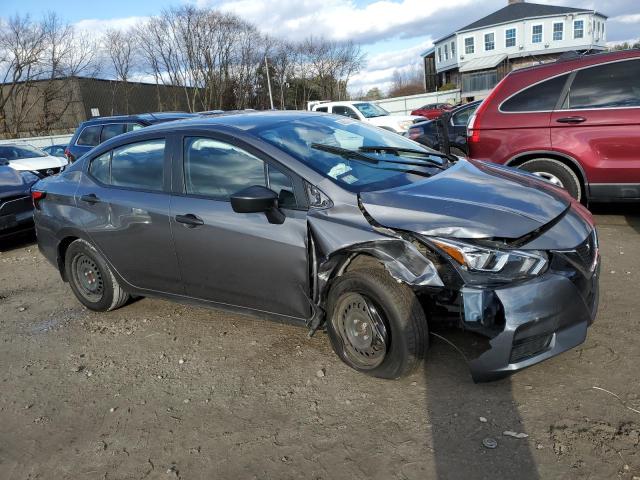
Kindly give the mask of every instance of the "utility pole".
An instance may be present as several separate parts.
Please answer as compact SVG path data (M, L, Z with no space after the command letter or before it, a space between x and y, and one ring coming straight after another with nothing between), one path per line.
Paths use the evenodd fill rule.
M268 66L267 57L265 54L265 63L267 79L270 104L271 110L275 109L274 108L271 85L270 80L269 68Z

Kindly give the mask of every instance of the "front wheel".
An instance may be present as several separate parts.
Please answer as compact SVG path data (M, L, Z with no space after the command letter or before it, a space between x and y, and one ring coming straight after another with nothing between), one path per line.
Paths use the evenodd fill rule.
M578 201L582 200L583 194L581 182L575 172L567 165L555 159L541 158L528 161L519 166L519 168L542 178L556 186L566 189L570 195Z
M130 297L121 287L106 262L97 250L86 241L79 239L70 244L65 255L65 268L66 276L77 299L88 308L95 311L109 311L120 307L128 301Z
M411 289L405 285L396 282L382 269L365 269L347 273L336 280L329 293L327 327L333 349L343 362L358 371L377 377L391 379L403 377L415 369L426 352L428 344L428 335L427 322L423 310Z

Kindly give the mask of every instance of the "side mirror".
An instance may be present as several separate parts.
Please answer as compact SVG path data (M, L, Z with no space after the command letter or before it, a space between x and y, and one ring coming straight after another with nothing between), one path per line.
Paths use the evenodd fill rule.
M0 166L6 166L10 165L10 163L7 158L3 157L0 157Z
M255 185L246 188L234 194L230 198L232 207L235 212L240 213L255 213L264 212L269 222L275 224L283 224L285 217L278 207L278 194L263 186Z

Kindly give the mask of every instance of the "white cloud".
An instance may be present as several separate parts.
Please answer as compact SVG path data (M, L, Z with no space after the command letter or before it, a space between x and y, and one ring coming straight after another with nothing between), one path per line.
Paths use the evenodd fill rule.
M75 23L74 25L77 29L93 33L102 33L110 29L125 30L134 26L142 21L146 20L148 17L132 16L130 17L126 17L110 19L85 19Z
M626 24L636 24L636 26L640 25L640 14L631 14L627 15L623 15L611 18L610 21L623 23Z
M473 0L451 0L445 3L438 3L422 0L378 0L360 7L350 0L325 0L321 2L314 0L196 0L199 5L206 5L234 13L256 24L260 28L268 33L293 39L302 39L311 35L336 40L352 40L363 43L370 43L395 36L408 38L423 35L435 27L435 31L450 28L438 22L429 22L438 14L447 13L451 15L458 15L461 7L471 4Z

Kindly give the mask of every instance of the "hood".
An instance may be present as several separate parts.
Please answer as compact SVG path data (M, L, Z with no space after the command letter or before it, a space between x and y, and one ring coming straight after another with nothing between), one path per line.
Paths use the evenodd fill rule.
M360 193L360 199L363 206L375 221L384 226L410 231L426 235L435 235L462 238L519 238L541 227L560 215L570 206L571 200L567 194L534 177L506 167L495 167L481 162L461 160L448 169L423 181L387 190Z
M414 122L418 120L426 120L426 118L420 116L410 115L383 115L385 116L367 118L369 119L366 120L375 125L379 126L396 125L402 122L408 122L406 121Z
M11 167L5 166L0 166L0 198L4 198L9 197L28 194L30 189L30 184L25 181L20 173Z
M68 163L65 158L46 155L48 156L42 157L28 158L12 160L9 161L9 165L16 170L41 170L51 168L56 168L64 166Z

